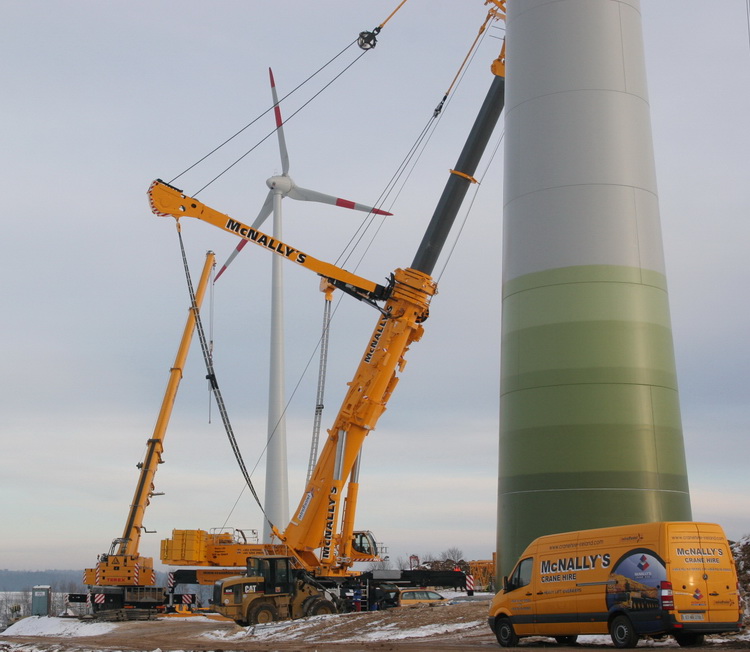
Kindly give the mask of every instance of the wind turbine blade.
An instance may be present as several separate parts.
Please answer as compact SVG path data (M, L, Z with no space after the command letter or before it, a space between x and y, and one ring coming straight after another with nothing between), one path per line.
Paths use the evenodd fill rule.
M296 200L309 201L313 201L365 212L381 215L390 216L392 213L362 204L303 188L295 185L288 193L288 196Z
M266 219L271 213L273 209L273 191L269 191L265 201L257 217L251 226L251 228L257 229ZM228 258L214 278L214 283L216 282L248 242L244 239L240 239L235 249Z
M217 274L214 280L214 284L218 280L234 259L246 244L248 240L241 239L235 249L230 255Z
M287 175L289 168L289 159L285 139L283 127L283 121L281 115L279 103L273 74L271 69L269 66L269 72L272 96L274 104L274 111L276 123L282 166L282 175Z
M255 229L259 228L267 218L272 213L273 209L273 197L274 193L272 189L267 195L263 205L251 227Z

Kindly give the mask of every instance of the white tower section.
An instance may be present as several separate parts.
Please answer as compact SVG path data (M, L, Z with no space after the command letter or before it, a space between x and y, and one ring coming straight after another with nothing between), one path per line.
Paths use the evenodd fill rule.
M271 322L268 419L267 450L265 492L265 511L271 522L282 527L289 521L289 504L287 451L285 375L284 367L285 357L284 351L283 268L285 261L279 256L272 256L272 309ZM282 241L282 191L273 193L273 236L277 241ZM264 523L263 543L271 542L271 529L267 519Z

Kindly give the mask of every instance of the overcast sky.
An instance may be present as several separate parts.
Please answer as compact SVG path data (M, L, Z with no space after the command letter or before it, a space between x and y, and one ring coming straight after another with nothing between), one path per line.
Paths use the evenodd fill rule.
M172 179L271 106L267 68L271 65L282 97L387 15L399 3L329 0L292 5L268 1L131 0L127 2L4 0L0 25L0 71L4 318L0 322L4 372L0 380L0 569L88 568L122 531L146 441L152 431L189 306L174 220L152 215L144 196L152 178ZM643 0L644 32L660 201L694 519L720 522L734 539L750 532L748 442L750 369L748 288L750 227L750 52L746 0ZM445 252L436 272L444 270L423 339L407 354L409 363L386 413L364 447L357 527L372 530L394 558L461 548L469 559L489 558L495 543L498 419L502 178L502 146L497 133L490 149L501 148L479 166L483 180L449 262ZM292 176L300 185L368 204L377 202L446 90L487 12L481 0L411 1L383 28L377 47L360 59L356 46L283 103ZM215 407L211 409L197 339L185 370L156 482L160 495L148 509L142 553L158 559L158 542L175 528L262 527L261 514L245 490ZM213 336L217 374L242 451L260 493L264 486L267 389L270 255L248 246L216 286L206 325ZM491 79L488 66L501 47L495 28L482 44L403 190L388 195L384 208L391 210L357 272L379 283L395 268L408 266ZM309 456L322 308L317 276L289 264L286 274L287 391L293 394L288 419L291 509L301 496ZM281 171L275 138L268 139L199 195L201 201L250 223L267 195L266 178ZM335 261L361 222L361 214L286 199L284 240L324 260ZM332 329L324 427L330 423L378 316L365 305L343 298ZM173 182L193 194L268 135L274 123L269 112L213 157ZM223 262L236 239L206 224L185 218L182 228L195 281L208 248ZM308 101L352 62L352 66L308 105Z

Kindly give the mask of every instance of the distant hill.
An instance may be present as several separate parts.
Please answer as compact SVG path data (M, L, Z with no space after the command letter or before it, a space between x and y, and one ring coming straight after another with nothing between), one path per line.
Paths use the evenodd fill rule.
M50 585L53 592L66 593L86 593L86 587L83 583L83 570L65 570L19 571L0 569L0 592L10 592L29 591L36 585ZM157 571L157 585L166 585L168 573Z
M0 591L29 591L36 585L50 585L53 591L73 593L85 592L85 587L82 582L83 578L83 570L55 570L33 571L17 571L0 569Z

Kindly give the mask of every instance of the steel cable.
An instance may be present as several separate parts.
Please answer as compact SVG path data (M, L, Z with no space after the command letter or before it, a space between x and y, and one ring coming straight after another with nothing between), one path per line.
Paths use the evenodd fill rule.
M207 342L195 296L179 222L176 221L178 236L186 279L191 302L191 309L194 314L196 331L198 335L206 367L210 387L216 401L231 447L247 485L266 519L268 519L261 502L257 494L245 464L230 422L226 408L218 384L212 360L212 355Z

